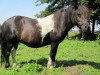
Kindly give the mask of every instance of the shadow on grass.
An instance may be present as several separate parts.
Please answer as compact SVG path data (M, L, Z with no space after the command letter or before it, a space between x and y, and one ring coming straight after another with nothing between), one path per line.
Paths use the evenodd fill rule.
M78 60L73 60L65 61L67 60L63 60L61 61L57 61L58 67L62 65L64 67L70 66L81 65L89 65L97 69L100 69L100 63L98 63L90 61Z
M57 67L61 67L59 66L65 67L69 66L82 65L89 65L97 69L100 69L100 63L93 62L91 61L77 60L67 60L69 61L65 60L58 60L60 61L56 61L57 65ZM46 67L47 65L48 60L46 58L42 58L36 61L37 60L31 60L27 62L21 62L20 64L22 65L30 63L30 64L37 63L38 64Z

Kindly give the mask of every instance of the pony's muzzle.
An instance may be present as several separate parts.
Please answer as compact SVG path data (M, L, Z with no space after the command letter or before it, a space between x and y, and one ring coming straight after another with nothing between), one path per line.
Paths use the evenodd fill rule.
M85 33L91 33L90 28L90 27L89 23L85 23L81 25L82 32Z

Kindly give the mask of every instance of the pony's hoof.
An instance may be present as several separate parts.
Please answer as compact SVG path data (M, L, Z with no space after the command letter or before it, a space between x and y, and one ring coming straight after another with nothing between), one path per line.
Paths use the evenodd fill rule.
M12 68L19 68L20 67L17 63L13 63L12 66Z
M56 67L56 63L54 62L50 63L48 63L47 66L48 69L52 69L52 68Z
M13 68L17 66L16 62L15 64L14 62L11 67Z

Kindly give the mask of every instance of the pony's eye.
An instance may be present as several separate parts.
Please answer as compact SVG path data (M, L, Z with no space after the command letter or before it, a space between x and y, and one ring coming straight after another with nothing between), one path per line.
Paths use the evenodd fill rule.
M81 14L79 13L77 13L78 17L81 17Z

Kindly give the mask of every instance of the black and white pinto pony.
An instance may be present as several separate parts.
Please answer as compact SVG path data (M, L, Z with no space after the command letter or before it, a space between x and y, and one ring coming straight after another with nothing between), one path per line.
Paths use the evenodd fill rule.
M11 53L13 61L13 65L17 64L16 63L16 52L18 45L19 41L20 42L30 47L37 48L47 45L51 45L50 57L49 58L47 66L49 68L55 67L55 58L57 51L58 46L64 39L68 33L68 32L72 27L76 25L81 28L82 32L83 33L87 34L90 30L89 21L90 19L89 10L86 6L82 5L75 7L74 6L70 6L67 8L63 8L55 12L55 13L48 16L44 18L36 19L32 19L27 17L21 16L16 16L12 17L5 21L1 27L0 34L1 40L2 38L1 49L1 63L5 63L5 67L8 68L10 65L9 59L10 53Z

